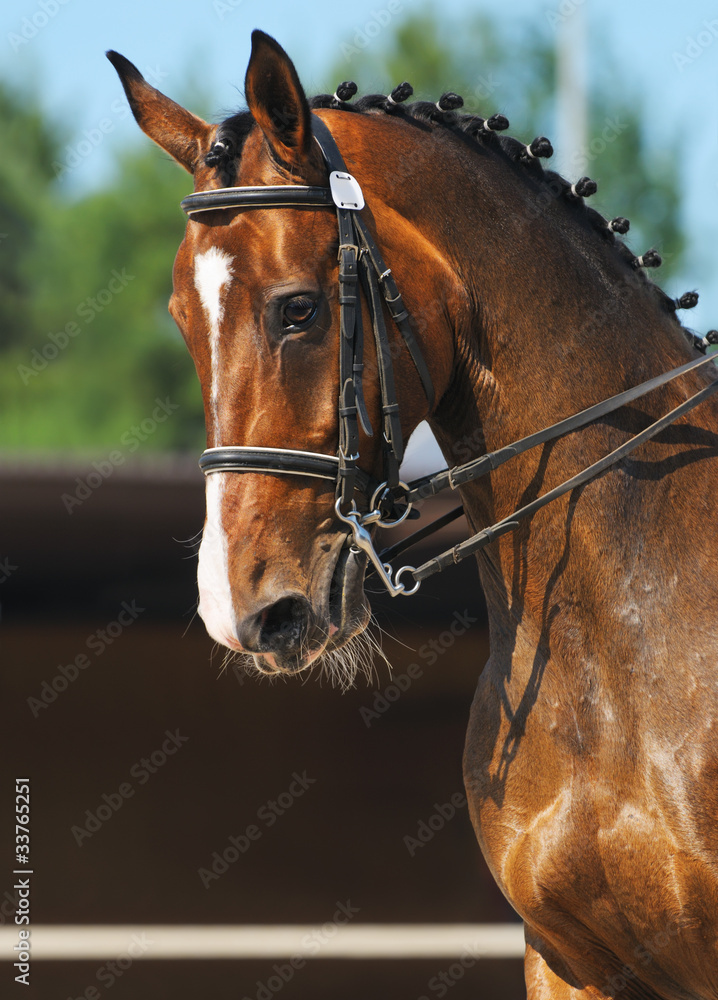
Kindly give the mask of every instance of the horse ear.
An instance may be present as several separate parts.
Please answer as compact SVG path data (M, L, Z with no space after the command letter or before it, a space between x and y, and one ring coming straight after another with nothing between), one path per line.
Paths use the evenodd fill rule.
M245 94L250 112L264 134L273 155L280 163L292 167L300 167L310 154L312 140L310 108L293 64L281 46L272 38L259 29L252 32L252 50L245 80Z
M130 107L139 126L148 136L187 170L193 174L200 155L207 150L211 126L161 93L149 84L133 64L117 52L108 51L106 55L118 73L126 94Z

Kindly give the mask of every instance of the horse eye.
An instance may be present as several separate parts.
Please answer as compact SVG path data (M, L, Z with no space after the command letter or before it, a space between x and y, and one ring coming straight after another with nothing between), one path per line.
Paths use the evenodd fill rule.
M291 331L303 329L310 325L316 317L317 311L317 303L312 299L307 296L299 296L289 300L284 306L282 313L282 320L285 331Z

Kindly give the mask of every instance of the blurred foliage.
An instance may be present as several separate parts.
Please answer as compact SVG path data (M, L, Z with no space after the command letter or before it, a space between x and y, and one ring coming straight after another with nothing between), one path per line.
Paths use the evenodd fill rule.
M556 135L557 30L544 15L521 22L505 19L502 31L496 21L479 12L458 22L445 18L437 7L428 5L398 23L393 21L375 36L369 23L340 45L340 56L325 78L325 90L331 94L340 80L355 80L360 93L388 93L401 81L408 80L414 88L414 99L437 101L444 92L453 91L464 97L464 111L486 117L501 111L512 123L508 133L528 143L537 135ZM575 182L584 173L598 182L599 190L589 203L608 218L628 216L632 226L627 242L640 254L653 245L661 251L665 263L660 275L661 283L678 271L686 245L680 222L679 133L666 130L652 143L643 128L640 96L630 90L624 69L616 65L606 44L592 36L589 41L591 78L589 88L588 147L568 179ZM602 138L608 124L611 139L607 144ZM612 130L609 122L621 124Z
M158 397L180 405L143 447L201 450L205 441L201 400L192 362L167 310L173 259L186 225L177 203L190 189L190 178L149 142L119 157L115 176L98 189L73 199L57 177L57 163L68 163L66 125L42 120L37 99L0 84L0 129L5 137L0 182L0 449L71 449L97 452L116 447L124 433L151 415ZM510 43L494 22L477 15L456 25L429 8L393 20L372 40L360 30L341 47L342 57L326 78L329 93L341 79L357 79L361 92L387 92L404 78L413 83L417 96L435 100L447 89L463 94L467 111L489 114L499 110L511 118L511 133L528 141L537 134L552 134L554 122L555 37L549 28L534 21L512 28ZM589 163L585 172L598 179L603 213L630 217L636 252L658 245L676 269L684 246L678 222L677 146L664 134L660 152L650 148L641 128L640 106L592 40L592 62L604 68L592 89L589 136L601 136L607 116L626 124L619 137Z
M60 137L44 123L35 102L27 101L26 97L6 87L0 87L0 119L4 140L4 154L0 161L0 292L3 346L21 343L25 335L27 304L33 293L32 274L29 266L41 240L41 231L36 220L50 209L49 187L54 177L51 162Z
M0 300L0 448L56 448L94 451L117 446L124 433L151 415L157 398L167 398L179 408L147 440L147 448L202 448L204 439L201 400L191 360L166 307L171 291L171 263L183 236L185 221L177 203L192 187L187 175L149 143L138 151L121 157L115 180L79 199L60 198L56 175L71 161L53 124L39 122L27 103L3 90L0 97L0 114L9 113L17 140L8 147L20 151L16 162L6 156L0 210L3 291L10 292Z

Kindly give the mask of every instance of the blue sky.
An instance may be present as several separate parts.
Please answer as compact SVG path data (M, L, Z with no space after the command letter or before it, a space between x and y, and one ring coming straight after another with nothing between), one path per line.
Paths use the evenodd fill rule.
M65 122L71 146L81 141L86 130L95 131L101 119L112 123L95 150L73 173L73 184L89 187L111 167L117 148L140 141L138 130L121 106L121 89L103 51L113 47L128 57L163 91L182 100L196 89L217 114L241 104L241 88L248 57L251 30L257 26L275 36L293 57L308 92L318 89L324 69L335 61L343 46L359 37L356 59L359 66L362 46L380 44L382 31L406 14L425 5L420 0L369 0L292 2L282 0L6 0L0 11L0 72L6 80L31 84L38 92L48 114ZM685 138L682 167L685 196L684 206L689 245L684 277L668 290L672 295L697 286L702 300L688 318L696 329L718 328L718 285L713 260L718 231L718 8L707 0L497 0L442 0L440 8L445 19L460 26L462 15L480 10L494 16L510 37L526 19L538 26L552 25L580 10L588 29L588 78L600 68L591 65L592 39L606 38L629 91L642 95L650 131L657 137L678 134Z

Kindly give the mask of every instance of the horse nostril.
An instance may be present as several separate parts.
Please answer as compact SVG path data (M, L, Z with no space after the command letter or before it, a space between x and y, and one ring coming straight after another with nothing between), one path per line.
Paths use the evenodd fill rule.
M310 630L312 617L309 603L305 598L291 595L263 608L255 617L253 630L254 634L254 651L261 653L270 653L282 656L297 656L306 645Z

